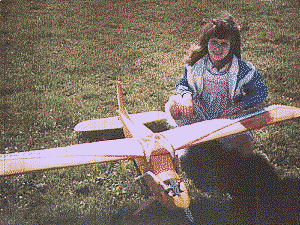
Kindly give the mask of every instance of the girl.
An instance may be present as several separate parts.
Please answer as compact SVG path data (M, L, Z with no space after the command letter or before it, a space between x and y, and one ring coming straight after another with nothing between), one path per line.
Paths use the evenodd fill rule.
M199 46L194 46L187 59L183 74L176 84L177 95L171 96L166 106L166 111L174 119L176 124L180 126L221 117L241 112L243 110L257 106L265 100L268 94L268 88L264 83L261 75L252 64L241 59L241 40L238 26L229 13L221 13L221 15L215 18L204 26L199 41ZM269 196L275 192L276 188L280 186L281 182L275 171L266 158L254 153L254 138L252 132L248 132L231 136L197 146L187 148L180 158L182 168L188 177L192 179L197 187L203 189L207 187L207 178L213 179L213 187L216 184L240 202L243 196ZM263 197L259 199L261 207L269 214L262 213L264 220L272 214L273 210L266 210L269 200Z
M264 101L268 94L268 89L262 80L261 74L257 71L251 63L246 62L241 59L241 40L238 26L235 22L232 16L228 13L223 13L204 26L199 42L199 47L193 45L191 53L188 57L182 77L177 81L176 88L178 95L170 97L169 101L166 105L166 112L170 114L178 126L184 125L234 114L255 106ZM220 142L225 146L229 148L237 148L247 155L253 151L253 135L251 131L246 133L237 135L221 139Z

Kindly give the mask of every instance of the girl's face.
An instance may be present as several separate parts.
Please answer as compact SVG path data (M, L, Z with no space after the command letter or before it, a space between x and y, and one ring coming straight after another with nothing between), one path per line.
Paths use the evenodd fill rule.
M208 50L210 58L214 64L224 59L228 54L230 50L230 40L224 39L211 38L208 43Z

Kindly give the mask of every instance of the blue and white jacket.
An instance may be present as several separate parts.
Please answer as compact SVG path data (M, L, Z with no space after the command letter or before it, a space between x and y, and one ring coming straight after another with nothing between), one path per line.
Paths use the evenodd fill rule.
M229 90L231 101L233 106L239 103L245 105L246 109L251 108L256 106L267 98L268 94L268 89L264 82L263 82L261 74L258 72L252 64L234 56L231 67L230 66L228 81L229 79ZM191 66L185 66L183 74L176 84L176 89L178 93L182 96L186 93L190 93L194 99L199 98L201 95L203 88L203 81L204 57Z

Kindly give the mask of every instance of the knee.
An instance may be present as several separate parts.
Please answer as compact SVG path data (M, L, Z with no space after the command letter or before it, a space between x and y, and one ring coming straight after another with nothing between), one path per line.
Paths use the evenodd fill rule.
M231 139L230 142L230 143L234 149L238 149L241 153L245 155L249 155L253 154L254 146L254 139L251 137L247 135L241 135Z

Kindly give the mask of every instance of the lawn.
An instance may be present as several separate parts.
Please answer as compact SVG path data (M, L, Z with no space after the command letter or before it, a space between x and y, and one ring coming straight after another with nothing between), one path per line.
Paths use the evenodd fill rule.
M250 62L262 73L263 79L269 88L269 95L263 105L281 104L300 107L299 75L300 71L300 32L299 5L296 1L278 0L254 0L248 1L230 0L204 0L200 1L188 0L116 0L97 1L53 0L1 1L1 83L0 90L1 120L0 128L1 142L0 154L19 152L65 146L74 144L118 138L122 138L122 132L118 130L110 133L92 132L84 135L73 131L74 126L81 121L109 117L117 115L116 82L121 80L125 94L124 98L130 113L146 112L152 110L164 110L164 105L170 96L175 93L175 84L183 69L182 59L190 45L198 37L200 28L216 10L226 10L235 16L241 26L242 42L242 58ZM140 187L132 182L137 173L131 160L112 163L97 164L24 174L19 176L1 177L0 184L0 219L2 224L89 224L134 223L157 224L186 223L184 214L164 211L159 205L150 209L141 217L129 216L145 198ZM299 118L253 131L257 139L256 150L267 154L281 176L293 176L300 177L300 145L298 139L300 135ZM201 218L203 224L225 224L231 221L227 205L228 197L219 193L196 190L192 182L186 179L190 189L192 201L191 208L197 219ZM153 130L164 130L165 124L153 125Z

